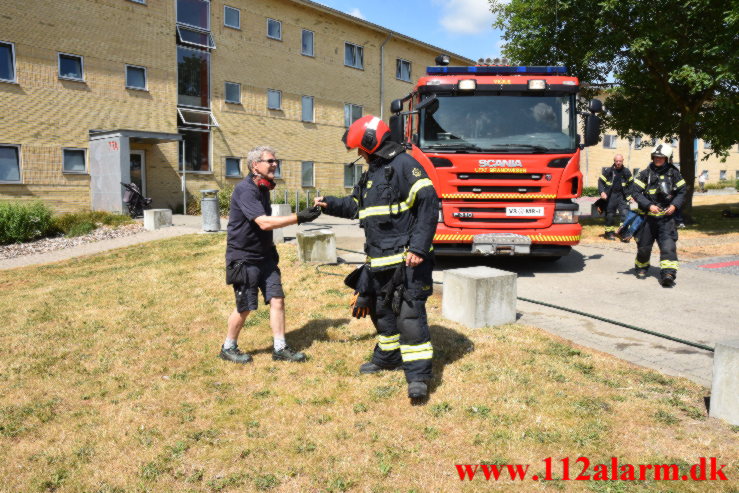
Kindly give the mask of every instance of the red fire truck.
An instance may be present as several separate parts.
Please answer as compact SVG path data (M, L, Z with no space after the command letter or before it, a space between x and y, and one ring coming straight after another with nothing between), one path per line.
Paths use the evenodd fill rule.
M435 252L440 255L536 255L555 259L567 254L579 242L582 229L577 216L578 205L572 200L580 196L583 182L579 166L581 149L598 142L600 120L596 113L603 109L599 100L590 100L588 113L583 115L586 129L582 140L577 132L578 115L575 104L579 86L577 78L566 75L566 67L483 66L455 67L444 63L448 58L440 56L435 67L428 67L426 76L421 77L409 95L392 102L390 124L394 138L406 142L413 156L423 165L431 179L441 200L441 210L434 242Z

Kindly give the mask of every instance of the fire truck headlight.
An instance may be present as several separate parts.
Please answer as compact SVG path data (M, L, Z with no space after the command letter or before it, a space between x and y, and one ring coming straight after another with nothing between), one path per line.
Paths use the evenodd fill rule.
M464 79L466 80L461 80L459 81L457 86L458 90L463 91L471 91L476 89L476 80L472 79Z
M546 81L544 80L529 80L528 83L528 89L531 90L545 90L546 88Z
M570 224L577 223L578 221L574 211L555 211L554 220L553 218L553 223L558 224Z

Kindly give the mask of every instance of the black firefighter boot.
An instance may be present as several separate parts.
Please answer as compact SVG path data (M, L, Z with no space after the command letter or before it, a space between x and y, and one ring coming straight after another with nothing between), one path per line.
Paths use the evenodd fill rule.
M668 288L673 287L675 284L675 275L671 273L664 273L661 277L660 283L663 287Z
M425 399L428 395L428 386L426 382L422 381L414 381L408 383L408 397L412 399Z

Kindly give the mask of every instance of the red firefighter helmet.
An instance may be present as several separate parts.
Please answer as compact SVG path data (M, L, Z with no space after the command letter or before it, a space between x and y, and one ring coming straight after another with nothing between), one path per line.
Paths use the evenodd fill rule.
M355 121L346 131L342 139L348 150L352 149L359 148L371 155L378 150L385 136L390 134L390 129L387 124L377 117L372 115L367 115Z

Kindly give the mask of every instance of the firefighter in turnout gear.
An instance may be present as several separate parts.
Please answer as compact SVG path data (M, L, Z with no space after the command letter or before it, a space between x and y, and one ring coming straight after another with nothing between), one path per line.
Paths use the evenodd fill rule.
M605 238L609 240L615 240L617 229L615 215L617 211L621 215L621 225L628 211L628 202L631 198L630 194L633 178L630 171L624 167L624 157L620 154L614 155L614 162L612 166L604 170L598 181L598 190L602 199L607 200L605 226Z
M420 163L406 152L405 146L390 140L390 128L377 117L369 115L354 121L342 138L347 149L356 149L369 165L351 194L345 197L318 197L315 201L327 214L346 218L358 218L365 233L365 252L367 257L357 290L358 296L353 305L355 317L368 312L378 333L378 341L371 361L360 366L360 373L372 373L403 368L408 384L408 396L413 399L422 399L428 396L428 383L432 376L432 347L425 306L426 300L432 292L433 249L432 242L438 221L439 201L432 183Z
M640 172L634 180L633 195L639 207L639 213L645 216L646 220L640 231L635 236L638 248L635 264L637 278L646 278L650 263L651 250L656 239L660 250L660 284L665 287L674 286L678 265L678 261L676 249L677 233L674 214L683 204L686 193L685 182L678 169L668 164L672 154L672 147L667 144L658 144L651 153L652 161L646 169Z

